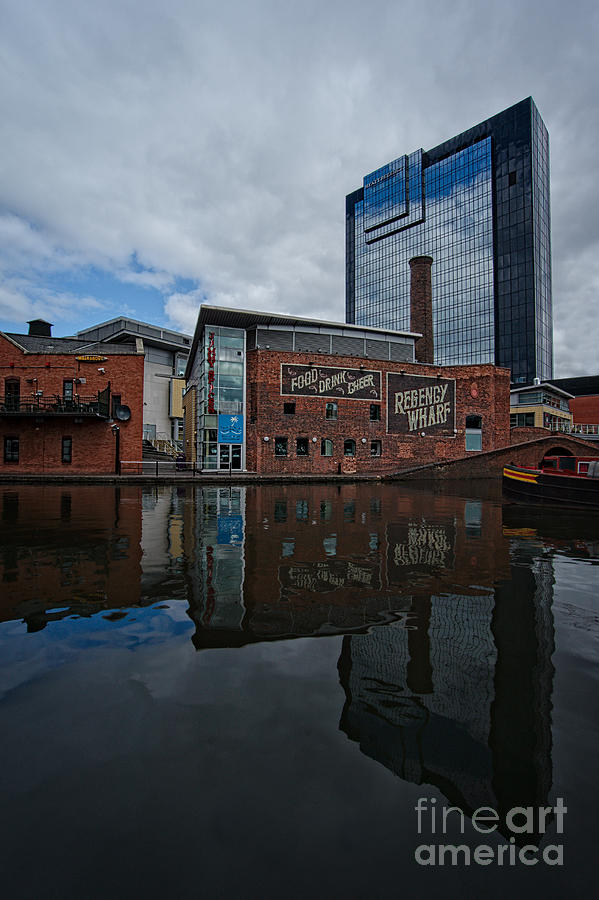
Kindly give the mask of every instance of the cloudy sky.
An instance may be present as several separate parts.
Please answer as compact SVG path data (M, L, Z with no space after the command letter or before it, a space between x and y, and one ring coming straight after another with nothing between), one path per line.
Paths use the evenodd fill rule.
M59 336L122 314L192 332L200 302L344 319L344 195L361 185L364 174L404 153L432 146L532 94L549 130L551 145L556 376L599 372L599 162L598 70L599 18L597 2L532 0L430 2L330 0L219 0L102 0L0 0L0 330L24 331L28 318L49 318Z

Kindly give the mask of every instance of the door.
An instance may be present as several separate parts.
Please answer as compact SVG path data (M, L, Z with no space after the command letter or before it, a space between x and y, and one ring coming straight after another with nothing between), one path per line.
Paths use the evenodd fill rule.
M219 444L219 470L229 470L230 466L230 444Z
M219 445L219 470L226 470L237 471L241 470L242 444L225 444L221 443Z

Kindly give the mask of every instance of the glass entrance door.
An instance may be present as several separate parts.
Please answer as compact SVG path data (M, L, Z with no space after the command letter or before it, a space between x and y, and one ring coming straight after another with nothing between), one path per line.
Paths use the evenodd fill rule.
M240 444L225 444L221 443L219 446L219 470L226 470L237 471L241 470L241 450L242 448Z

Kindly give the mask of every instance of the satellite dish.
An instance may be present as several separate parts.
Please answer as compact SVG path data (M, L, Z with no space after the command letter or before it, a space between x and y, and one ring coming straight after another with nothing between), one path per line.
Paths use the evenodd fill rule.
M120 421L128 421L131 417L131 411L129 407L125 405L120 405L116 407L115 414L116 418Z

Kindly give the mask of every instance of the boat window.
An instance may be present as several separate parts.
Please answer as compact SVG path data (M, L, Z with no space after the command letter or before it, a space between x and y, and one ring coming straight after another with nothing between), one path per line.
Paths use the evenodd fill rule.
M559 469L562 471L570 471L575 472L575 467L576 461L574 457L562 457L559 461Z

